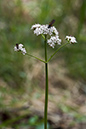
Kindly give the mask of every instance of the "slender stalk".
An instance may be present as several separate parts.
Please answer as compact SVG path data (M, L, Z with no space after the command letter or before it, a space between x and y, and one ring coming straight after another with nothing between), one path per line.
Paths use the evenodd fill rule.
M70 42L66 43L59 47L51 56L48 60L47 62L49 62L54 55L62 48L68 44L70 44L68 43Z
M45 66L45 103L44 116L44 129L47 129L47 117L48 103L48 69L47 56L47 37L45 35L45 63L46 61Z
M45 41L45 36L42 34L41 34L44 39Z
M44 63L47 63L45 61L37 57L30 54L26 53L27 55L32 57Z

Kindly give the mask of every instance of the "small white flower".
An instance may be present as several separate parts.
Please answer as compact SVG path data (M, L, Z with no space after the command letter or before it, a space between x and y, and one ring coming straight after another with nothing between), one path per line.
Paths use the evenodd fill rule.
M77 43L76 38L72 36L66 36L66 38L65 38L68 42L73 43Z
M26 53L27 53L25 48L23 48L23 44L16 44L16 46L14 46L14 51L21 51L24 56Z
M18 51L22 49L23 45L24 44L16 44L15 48L14 46L14 51Z
M25 55L27 53L25 48L22 48L21 50L23 55Z
M20 51L21 50L23 46L23 44L19 44L18 46Z
M14 51L18 51L17 47L15 45L14 50Z
M35 29L40 27L42 25L38 24L34 24L36 25L32 25L31 29Z
M37 28L34 30L34 34L38 35L37 36L42 34L43 32L44 31L40 29L42 28Z
M55 45L56 44L61 45L61 39L59 39L59 36L51 36L50 40L49 38L47 42L53 49Z
M49 32L51 36L53 34L58 35L58 33L57 29L53 26L52 26L49 31L51 32Z

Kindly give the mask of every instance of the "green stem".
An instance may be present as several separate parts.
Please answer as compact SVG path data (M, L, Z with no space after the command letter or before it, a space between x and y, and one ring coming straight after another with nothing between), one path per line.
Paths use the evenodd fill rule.
M45 61L37 57L30 54L26 53L27 55L32 57L44 63L47 63Z
M44 39L45 41L45 36L42 34L41 34Z
M47 117L48 103L48 68L47 55L47 37L45 35L45 63L46 61L45 66L45 80L46 78L45 83L45 103L44 116L44 129L47 129Z
M68 43L70 42L66 43L59 47L51 56L48 60L47 62L49 62L54 55L62 48L68 44L70 44Z

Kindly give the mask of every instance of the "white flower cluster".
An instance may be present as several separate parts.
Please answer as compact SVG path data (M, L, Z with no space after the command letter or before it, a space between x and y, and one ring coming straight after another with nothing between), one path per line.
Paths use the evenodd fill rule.
M34 25L30 28L34 30L34 34L38 35L36 36L43 34L43 35L47 35L51 36L51 38L47 40L47 42L53 49L56 43L60 45L61 43L61 39L59 39L58 32L56 28L54 26L48 27L49 25L48 24L44 25L36 24Z
M23 44L16 44L15 48L14 46L14 51L21 51L24 56L26 53L27 53L25 48L23 48Z
M65 38L68 42L73 43L71 44L77 43L76 38L72 36L66 36L66 38Z
M54 35L58 35L58 32L54 26L53 26L49 28L48 29L48 24L44 25L36 24L34 25L30 28L34 30L34 34L38 35L37 36L42 34L46 35L44 34L48 35L47 34L51 36L51 35L56 34Z
M50 36L52 37L46 42L53 48L54 48L55 44L61 45L61 38L60 40L58 35L54 36Z

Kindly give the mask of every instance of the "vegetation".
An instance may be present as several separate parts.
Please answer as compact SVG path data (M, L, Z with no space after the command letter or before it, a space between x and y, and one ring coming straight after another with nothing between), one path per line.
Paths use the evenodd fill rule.
M86 22L85 24L86 16L86 0L57 0L40 0L27 1L23 0L0 0L0 115L1 115L0 119L1 123L0 127L12 127L15 122L15 128L29 128L33 127L35 129L43 129L43 116L38 114L34 115L31 114L27 115L28 111L24 111L17 113L12 112L11 117L13 121L10 120L10 117L7 118L6 121L1 117L5 116L3 114L6 110L7 117L9 113L7 111L10 108L19 108L24 105L28 105L28 102L31 102L31 105L36 106L34 103L38 102L40 106L38 109L41 113L40 108L43 108L44 85L44 76L43 65L35 59L29 58L26 56L21 55L21 53L15 53L13 49L16 43L23 43L28 53L32 53L43 59L44 57L43 45L43 41L41 45L42 38L39 35L39 38L33 35L31 30L31 26L36 23L45 24L49 23L53 19L55 19L55 26L58 30L61 38L62 38L64 44L64 39L66 35L73 35L77 38L78 44L71 46L67 46L63 49L60 50L59 54L54 57L50 65L50 72L49 80L50 86L49 93L49 102L55 103L51 108L55 108L55 112L62 112L62 118L64 113L68 114L74 117L74 119L71 119L70 125L67 125L72 127L76 125L76 123L82 122L86 123L86 113L85 109L86 81L86 61L85 57L86 53ZM51 55L56 48L53 51L50 47L47 55ZM50 129L50 124L51 118L48 125ZM79 104L82 105L83 108L79 107ZM55 102L55 96L58 99ZM58 107L58 111L56 110Z

